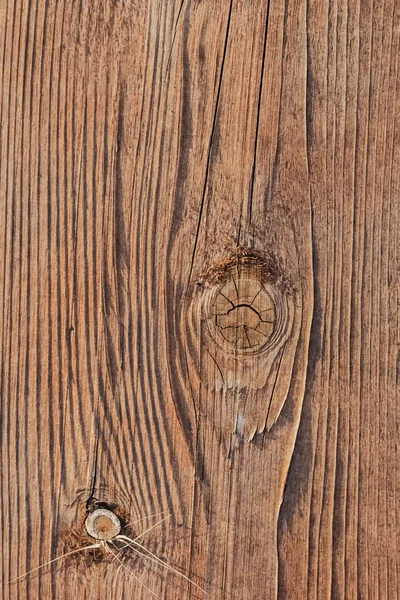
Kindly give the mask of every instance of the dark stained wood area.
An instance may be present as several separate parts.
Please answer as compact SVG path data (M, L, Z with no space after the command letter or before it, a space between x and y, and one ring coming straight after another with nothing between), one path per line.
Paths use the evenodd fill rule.
M400 2L391 0L0 0L0 523L0 598L6 600L198 600L400 600L400 488L399 470L400 284ZM98 539L84 525L97 516Z

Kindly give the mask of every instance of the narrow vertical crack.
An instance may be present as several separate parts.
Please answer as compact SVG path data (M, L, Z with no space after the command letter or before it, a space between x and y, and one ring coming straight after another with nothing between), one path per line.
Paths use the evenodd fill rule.
M211 154L215 131L220 98L222 85L223 74L226 57L231 20L233 0L231 0L228 14L226 32L223 52L221 64L217 94L215 105L213 120L207 155L207 160L205 177L200 208L195 240L192 254L191 263L188 280L188 287L190 282L193 269L195 256L197 247L203 213L204 209L207 186L211 161Z
M248 219L251 223L252 215L252 209L254 189L255 174L257 158L257 153L259 129L260 122L261 104L265 69L266 51L269 19L270 7L270 0L269 0L266 13L266 18L263 49L262 64L259 92L257 113L256 128L254 147L254 155L251 178L249 194Z
M96 434L95 442L94 453L92 473L90 491L86 503L86 508L88 508L95 496L95 491L97 480L98 462L98 458L99 438Z
M182 0L181 3L175 23L174 28L173 38L172 41L171 46L168 57L166 69L166 73L168 73L171 61L173 48L174 46L177 33L177 30L179 23L183 7L185 0Z

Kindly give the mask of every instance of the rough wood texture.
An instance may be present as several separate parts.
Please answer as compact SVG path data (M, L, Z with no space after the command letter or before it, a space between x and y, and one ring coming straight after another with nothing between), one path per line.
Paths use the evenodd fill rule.
M137 577L160 598L175 600L206 597L217 600L293 599L394 600L399 598L398 412L399 344L400 107L399 80L400 4L393 0L230 0L94 0L90 1L3 0L0 4L1 91L0 218L2 253L0 301L1 470L0 474L1 596L5 600L112 600L153 598ZM166 511L173 515L142 537L143 544L208 592L207 596L184 579L126 550L119 557L132 573L112 556L86 553L52 564L14 583L7 581L88 541L84 520L97 499L128 522ZM154 520L136 523L131 533L141 534Z

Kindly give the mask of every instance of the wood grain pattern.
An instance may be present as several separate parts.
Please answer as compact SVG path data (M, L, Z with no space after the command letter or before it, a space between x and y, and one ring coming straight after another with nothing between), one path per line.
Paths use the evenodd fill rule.
M0 212L1 243L0 298L1 469L0 473L1 597L7 600L113 600L154 598L135 578L165 600L188 598L394 600L399 597L398 506L399 262L400 124L399 77L400 7L395 0L218 0L94 0L90 1L3 0L0 4ZM207 596L184 579L127 550L119 555L131 574L112 556L78 555L46 567L14 583L7 581L83 543L86 511L95 500L105 503L129 522L163 512L172 516L143 536L144 545L207 591ZM225 276L243 291L238 292L237 326L246 322L247 291L264 284L275 309L273 332L264 347L245 351L246 341L231 349L210 327L210 311ZM138 535L155 521L140 521L132 529Z
M395 2L340 3L331 5L310 1L308 13L310 24L318 22L308 33L308 142L313 219L313 241L315 300L306 392L300 429L280 517L280 591L284 598L386 599L399 597L398 501L399 351L399 256L398 243L399 221L399 5Z

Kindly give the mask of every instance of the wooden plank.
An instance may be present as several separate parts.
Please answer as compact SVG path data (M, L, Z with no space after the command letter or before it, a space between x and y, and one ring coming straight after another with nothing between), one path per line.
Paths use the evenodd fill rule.
M399 7L397 2L339 3L334 5L311 1L308 12L308 143L313 220L313 250L315 298L306 391L300 428L280 516L279 539L279 587L282 597L303 599L330 598L399 598L398 506L398 463L396 456L398 417L398 319L399 275L398 235L399 225L399 94L398 69L399 47Z
M398 282L399 105L398 84L399 8L394 0L369 2L201 0L94 1L90 3L6 0L0 5L1 91L0 219L2 250L0 309L1 373L1 596L4 600L163 598L268 598L398 598L397 503ZM85 533L85 517L101 501L126 523L139 521L124 531L134 537L164 518L139 541L194 583L117 543L110 553L100 549L75 554L9 584L11 580L60 555L95 541Z

